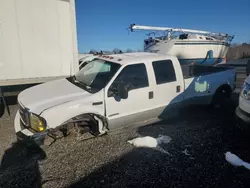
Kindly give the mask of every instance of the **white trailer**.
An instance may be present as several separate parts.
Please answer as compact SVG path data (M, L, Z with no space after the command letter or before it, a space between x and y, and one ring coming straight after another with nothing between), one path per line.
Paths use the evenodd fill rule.
M56 79L73 75L79 70L77 40L76 29L75 6L75 0L0 0L0 117L5 105L4 95L11 91L23 89L32 85Z

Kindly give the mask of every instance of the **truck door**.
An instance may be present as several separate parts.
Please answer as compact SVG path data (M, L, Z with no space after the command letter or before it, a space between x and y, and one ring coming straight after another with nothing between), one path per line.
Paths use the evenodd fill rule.
M111 85L108 88L106 95L106 115L108 119L109 123L109 129L115 129L134 124L134 123L142 121L147 120L149 116L148 110L150 105L149 102L149 94L150 90L147 69L144 63L139 64L127 65L118 75ZM126 85L128 84L129 90L127 99L122 99L118 96L113 94L113 90L115 90L120 82Z
M170 60L162 60L160 61L156 61L152 62L152 66L154 74L155 85L153 91L153 96L152 105L153 103L155 109L154 113L155 116L161 118L159 119L164 119L168 117L172 117L172 115L176 115L177 110L178 112L179 105L183 98L182 93L184 88L183 83L182 75L181 72L181 68L179 71L178 67L174 67L173 62Z

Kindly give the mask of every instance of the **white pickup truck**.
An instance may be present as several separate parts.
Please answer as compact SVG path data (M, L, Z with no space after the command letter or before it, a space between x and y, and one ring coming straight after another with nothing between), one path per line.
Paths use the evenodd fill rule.
M14 124L16 133L19 139L31 139L37 141L45 140L46 135L57 139L57 133L63 132L65 136L71 127L75 127L78 129L85 128L95 136L104 134L110 131L133 125L141 126L155 122L172 116L174 112L184 105L191 104L209 104L213 102L217 102L224 97L228 98L235 87L236 70L231 68L196 65L188 66L181 66L176 57L159 54L140 52L142 53L129 53L112 55L108 56L104 55L97 56L80 70L75 76L49 82L29 88L20 93L18 97L19 109L16 115Z

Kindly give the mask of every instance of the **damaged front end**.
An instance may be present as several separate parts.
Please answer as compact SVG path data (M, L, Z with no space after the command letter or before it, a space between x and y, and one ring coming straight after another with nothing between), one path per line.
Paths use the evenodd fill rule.
M16 135L18 140L21 141L27 141L27 142L31 141L36 143L40 145L42 144L47 134L48 134L47 125L46 120L41 117L35 114L30 112L29 109L23 107L22 105L18 104L18 108L19 108L15 118L15 123L14 121Z
M85 114L72 118L61 125L53 129L49 129L47 136L48 137L46 145L50 145L60 138L66 137L71 134L75 134L76 139L80 141L86 140L92 138L106 134L108 130L108 124L106 118L96 114L94 114L88 113L90 114ZM52 140L49 143L48 140Z
M43 144L47 145L51 145L52 144L57 140L70 135L74 135L75 138L79 141L81 141L89 139L106 134L108 130L108 123L105 117L95 114L88 113L90 114L85 114L72 118L61 125L55 128L46 130L46 134L44 140L43 139Z
M59 139L75 133L76 140L83 140L98 136L103 135L108 131L108 123L105 117L97 114L91 113L82 114L72 118L61 124L61 125L51 129L51 126L47 126L46 120L42 117L33 113L28 109L19 104L19 109L16 115L15 122L15 127L17 138L20 140L24 140L28 141L30 140L34 141L40 145L52 145L55 141Z

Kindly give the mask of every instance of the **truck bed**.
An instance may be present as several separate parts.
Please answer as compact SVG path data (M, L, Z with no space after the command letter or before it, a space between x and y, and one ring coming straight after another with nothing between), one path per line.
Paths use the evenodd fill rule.
M185 90L182 96L186 99L195 99L199 98L199 100L192 100L192 104L196 103L199 104L203 103L206 104L210 102L211 98L218 88L218 87L228 83L233 91L235 89L235 85L232 83L235 83L236 75L236 70L233 68L226 66L212 66L198 65L194 65L192 66L182 66L183 73L184 79Z
M181 67L182 69L184 79L185 78L189 78L196 77L204 75L211 74L218 72L220 72L228 70L233 69L233 68L226 66L221 65L217 66L205 65L182 65Z

